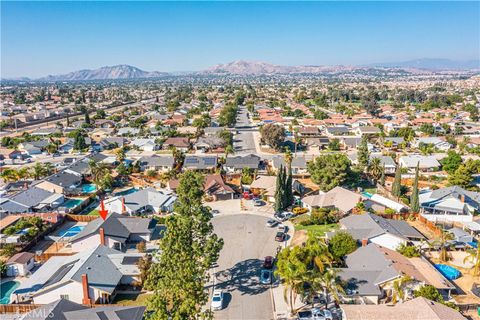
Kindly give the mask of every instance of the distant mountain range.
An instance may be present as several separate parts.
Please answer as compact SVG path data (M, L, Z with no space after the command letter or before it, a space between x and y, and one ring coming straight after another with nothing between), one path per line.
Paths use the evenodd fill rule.
M107 66L92 70L80 70L61 75L51 75L35 80L42 81L74 81L97 80L110 80L126 79L149 78L159 77L167 75L169 73L153 71L155 72L148 72L129 65L117 65L113 66Z
M155 71L151 72L145 71L133 66L127 65L123 65L107 66L96 69L90 70L89 69L76 71L61 75L51 75L36 79L31 79L24 77L7 80L28 81L71 81L104 80L139 79L144 78L156 78L170 75L189 74L224 75L250 75L273 74L329 73L336 72L345 72L357 70L364 70L382 68L405 69L412 69L432 71L447 70L480 70L480 60L461 61L457 61L445 59L419 59L401 62L380 63L361 66L292 66L281 66L258 61L246 61L240 60L214 66L202 71L194 72L171 73Z

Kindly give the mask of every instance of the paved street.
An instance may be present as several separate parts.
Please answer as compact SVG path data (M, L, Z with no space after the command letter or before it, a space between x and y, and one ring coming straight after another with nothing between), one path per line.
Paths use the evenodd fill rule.
M243 214L228 214L217 216L212 220L217 234L224 239L225 244L221 253L216 270L216 288L221 288L226 292L223 310L215 312L215 319L246 319L250 320L263 319L273 319L273 310L271 297L270 286L261 284L258 279L264 256L274 255L279 244L273 240L277 228L266 227L267 216L255 215L247 213Z
M257 153L256 147L254 141L252 131L256 131L258 129L255 127L251 127L250 121L248 117L248 112L246 106L239 106L237 117L237 121L234 129L239 132L234 137L234 143L235 153L244 154Z

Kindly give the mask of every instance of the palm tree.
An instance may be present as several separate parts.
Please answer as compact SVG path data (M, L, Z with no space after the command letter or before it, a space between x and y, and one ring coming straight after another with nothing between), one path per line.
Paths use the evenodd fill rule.
M412 283L413 279L409 276L404 276L394 281L393 284L392 303L395 304L399 301L404 301L405 299L405 290L408 286L408 285Z
M473 264L473 274L474 276L478 276L479 275L480 267L480 247L477 246L477 248L468 250L469 255L465 257L464 262L464 263L468 261L472 262Z
M49 162L47 162L43 164L45 172L45 175L50 175L54 172L54 168L55 169L53 164Z
M92 180L97 187L97 189L102 189L103 187L103 182L106 177L110 175L110 168L104 164L102 163L98 163L93 160L92 160L90 161L89 162L89 166L91 174Z
M383 167L381 161L382 160L378 157L373 157L368 164L367 169L367 171L375 182L377 182L380 178L382 175Z
M292 247L294 248L287 247L278 254L277 263L277 270L275 271L275 275L283 280L284 288L284 296L285 302L289 304L292 316L296 312L294 306L298 293L303 289L303 285L307 274L307 266L301 258L303 248L299 247Z
M32 167L31 168L31 176L32 176L34 180L38 180L44 176L45 176L46 172L45 171L45 167L39 162L38 162Z
M227 158L229 154L234 154L234 150L232 146L232 144L231 146L230 144L226 146L225 149L225 159Z
M335 269L329 269L320 276L320 282L322 286L324 291L326 307L328 307L329 301L329 296L331 295L337 303L340 303L340 298L342 294L345 294L342 283L338 274Z
M443 262L449 261L448 260L448 248L450 247L449 242L450 241L454 239L454 237L452 233L442 230L440 236L440 238L432 242L433 247L434 246L439 246L440 248L440 252L439 259Z
M29 177L30 176L29 171L30 170L26 167L22 167L16 171L17 176L17 180L22 180Z
M5 182L10 182L17 181L17 175L16 170L9 168L7 168L3 170L0 175Z
M120 149L116 151L116 158L118 162L123 162L125 160L125 156L126 157L124 148L120 148Z
M305 247L307 254L306 259L307 264L312 267L315 266L321 274L325 271L327 267L331 267L334 260L333 256L330 252L327 244L324 239L317 237L310 233L307 241Z
M287 146L285 149L285 153L284 157L285 161L286 164L290 171L292 160L293 162L293 156L290 149Z

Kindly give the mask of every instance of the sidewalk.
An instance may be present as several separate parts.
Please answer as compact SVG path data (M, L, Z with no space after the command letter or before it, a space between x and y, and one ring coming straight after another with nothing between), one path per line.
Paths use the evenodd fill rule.
M295 315L290 317L290 308L289 303L286 302L284 298L284 291L285 287L277 281L271 288L272 301L274 312L274 317L278 320L295 319ZM300 301L300 297L298 295L294 306L297 310L305 305ZM287 296L289 295L289 291L287 291Z

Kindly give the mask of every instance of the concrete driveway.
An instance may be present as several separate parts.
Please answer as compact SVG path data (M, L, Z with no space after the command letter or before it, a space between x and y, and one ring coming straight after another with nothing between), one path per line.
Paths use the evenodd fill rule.
M249 213L240 213L237 206L238 214L221 214L215 217L212 221L216 233L224 239L224 247L220 254L218 265L215 269L215 288L224 290L225 296L224 309L215 312L215 319L246 319L250 320L263 319L273 319L273 311L271 291L270 286L259 283L259 276L264 257L269 255L274 256L278 247L283 244L273 241L277 229L264 226L268 218L266 214L260 215Z

